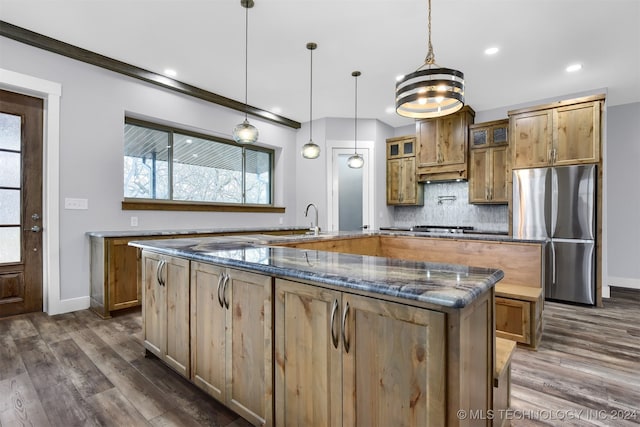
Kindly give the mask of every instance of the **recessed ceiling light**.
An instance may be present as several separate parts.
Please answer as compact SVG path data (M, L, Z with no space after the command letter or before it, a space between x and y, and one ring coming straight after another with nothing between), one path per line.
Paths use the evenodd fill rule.
M578 71L582 69L582 64L571 64L573 65L569 65L566 69L567 72L574 72Z
M171 69L165 69L164 72L165 75L171 77L175 77L177 76L177 72L175 70Z
M490 47L485 50L484 53L488 55L492 55L496 54L499 50L499 48L497 47Z

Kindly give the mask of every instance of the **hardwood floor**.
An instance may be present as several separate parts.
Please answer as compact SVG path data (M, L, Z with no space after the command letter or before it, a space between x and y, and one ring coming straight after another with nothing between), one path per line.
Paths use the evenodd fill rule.
M37 426L208 426L247 427L248 423L226 409L154 358L145 358L141 340L141 319L139 310L125 313L104 321L88 310L55 316L36 313L0 319L0 426L28 425ZM546 302L543 338L537 352L518 348L512 360L512 408L508 415L513 426L575 425L580 426L625 426L640 425L640 291L612 288L612 299L605 300L605 308L589 308Z

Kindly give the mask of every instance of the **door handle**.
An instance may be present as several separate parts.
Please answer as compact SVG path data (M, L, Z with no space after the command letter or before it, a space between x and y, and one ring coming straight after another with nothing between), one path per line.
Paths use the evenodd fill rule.
M166 268L166 260L162 260L162 262L160 270L160 274L161 284L162 286L166 286L166 280L164 276L165 276Z
M556 261L555 246L553 242L551 242L552 264L552 285L555 285L557 281L556 265Z
M30 228L25 228L24 231L30 231L36 233L41 232L42 230L41 226L35 225Z
M217 288L217 293L219 305L223 308L224 308L224 304L221 295L222 282L224 278L224 273L219 274L219 278Z
M222 293L224 304L227 310L228 308L229 310L229 302L226 296L226 291L229 281L230 277L227 273L223 273L225 274L224 284L223 287L223 291Z
M348 301L345 306L345 307L342 318L342 338L345 351L347 354L349 352L350 346L349 341L347 340L345 331L346 329L346 321L350 307Z
M335 329L334 325L335 321L335 317L337 310L338 306L338 302L335 298L332 308L331 315L330 329L332 342L333 345L337 350L339 342L339 338L337 334L335 334Z

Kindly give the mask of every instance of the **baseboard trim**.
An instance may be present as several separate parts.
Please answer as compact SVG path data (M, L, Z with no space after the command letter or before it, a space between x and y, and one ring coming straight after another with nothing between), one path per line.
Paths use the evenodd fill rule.
M610 276L608 279L608 286L623 287L625 288L640 289L640 279L633 278L629 278L613 277Z

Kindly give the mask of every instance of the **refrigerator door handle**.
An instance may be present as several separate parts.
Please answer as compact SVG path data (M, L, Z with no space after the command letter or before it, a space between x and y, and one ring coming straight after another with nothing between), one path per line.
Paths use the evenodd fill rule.
M553 241L550 242L551 248L551 253L552 259L551 263L552 271L552 285L555 285L557 281L556 260L555 245Z

